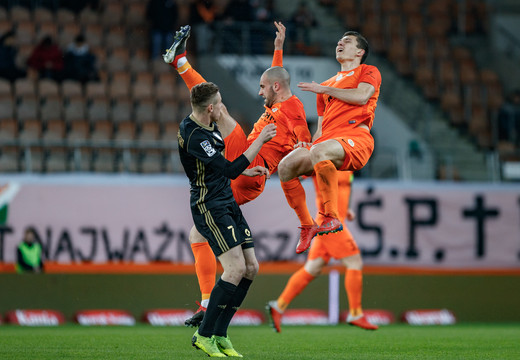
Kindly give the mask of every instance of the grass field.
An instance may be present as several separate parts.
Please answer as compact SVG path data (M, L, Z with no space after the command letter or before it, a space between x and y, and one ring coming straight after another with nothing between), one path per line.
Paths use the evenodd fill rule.
M247 359L258 360L281 359L285 360L324 359L513 359L520 359L520 324L462 324L445 327L435 326L415 327L407 325L392 325L381 327L379 331L370 332L345 325L333 326L285 326L280 334L275 333L267 325L256 327L231 327L229 333L237 350ZM82 327L78 325L66 325L57 327L34 327L0 326L0 360L21 359L126 359L205 359L205 354L191 346L190 338L195 330L183 327L155 327L144 325L129 327Z

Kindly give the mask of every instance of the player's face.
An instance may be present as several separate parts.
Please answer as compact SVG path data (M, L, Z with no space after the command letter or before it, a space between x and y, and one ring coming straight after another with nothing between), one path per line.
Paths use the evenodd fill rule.
M216 122L220 117L223 105L222 101L222 97L219 91L215 96L215 101L213 104L213 108L211 113L210 114L210 118L212 122Z
M352 35L348 35L340 39L337 44L336 51L336 58L341 64L341 62L355 59L358 54L364 50L357 48L357 41L356 37Z
M260 86L259 95L263 97L265 106L270 107L276 102L276 94L271 83L268 81L266 76L262 74L260 81Z

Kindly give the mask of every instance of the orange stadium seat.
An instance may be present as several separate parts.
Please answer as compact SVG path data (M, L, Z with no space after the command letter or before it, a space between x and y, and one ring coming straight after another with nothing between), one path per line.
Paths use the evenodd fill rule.
M134 140L136 136L136 124L131 120L127 120L123 121L119 121L115 126L116 128L114 136L114 140Z
M16 146L2 146L0 149L0 172L3 173L16 172L20 171L20 149Z
M42 141L60 141L65 139L66 129L66 124L64 120L60 118L53 118L45 122L45 130L42 135Z
M62 109L63 111L63 103L62 99L60 95L56 94L57 95L49 95L44 97L40 97L40 119L45 123L54 120L63 118Z
M29 9L25 7L18 5L14 5L8 10L9 14L9 19L14 23L18 23L22 21L31 21L32 19L31 13Z
M116 99L113 99L110 112L111 120L115 123L131 121L133 120L133 104L131 100L127 98L120 97Z

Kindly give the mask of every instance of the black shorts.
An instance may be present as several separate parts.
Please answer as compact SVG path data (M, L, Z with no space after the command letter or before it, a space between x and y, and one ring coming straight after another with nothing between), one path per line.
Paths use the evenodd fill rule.
M203 237L207 239L210 246L214 254L218 256L236 246L240 245L245 249L254 247L252 235L248 225L238 205L233 201L221 207L207 210L202 214L196 209L192 209L192 214L194 222L196 228Z

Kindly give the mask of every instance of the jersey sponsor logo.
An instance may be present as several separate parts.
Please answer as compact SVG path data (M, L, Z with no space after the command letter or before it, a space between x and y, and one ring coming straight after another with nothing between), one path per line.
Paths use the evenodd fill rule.
M354 73L354 70L351 71L345 75L348 77L354 75L355 71Z
M200 143L201 146L207 154L209 156L213 156L216 152L216 151L208 140L204 140L204 141Z

